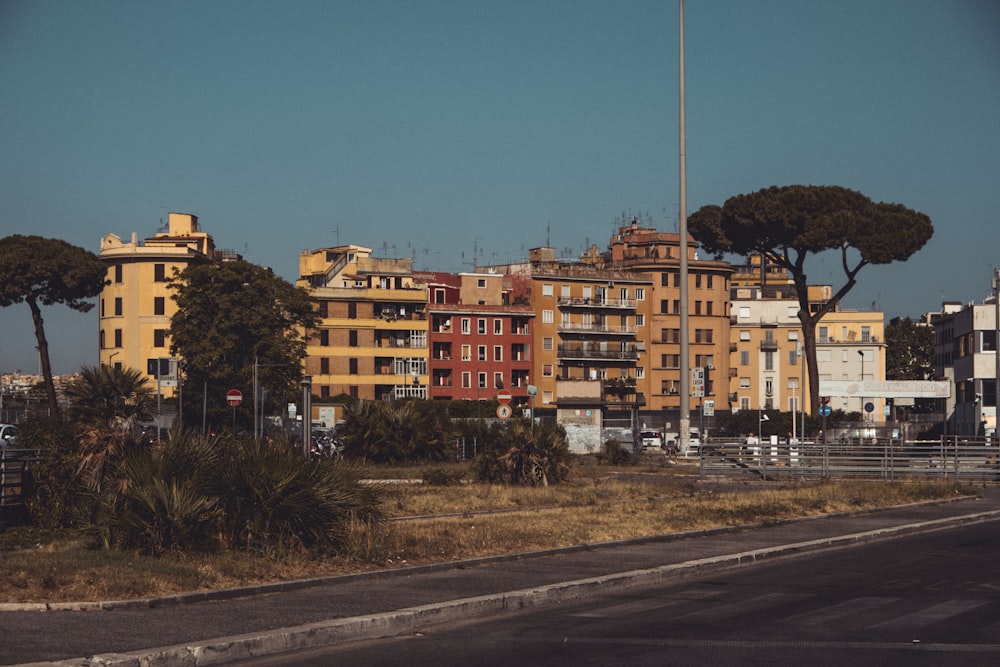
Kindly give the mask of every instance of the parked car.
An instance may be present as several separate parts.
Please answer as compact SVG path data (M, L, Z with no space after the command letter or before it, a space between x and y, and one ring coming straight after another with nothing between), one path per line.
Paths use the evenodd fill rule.
M664 441L663 436L660 432L651 430L645 430L641 432L641 443L643 449L663 449Z
M4 424L0 423L0 448L7 449L13 449L15 446L17 427L12 424Z

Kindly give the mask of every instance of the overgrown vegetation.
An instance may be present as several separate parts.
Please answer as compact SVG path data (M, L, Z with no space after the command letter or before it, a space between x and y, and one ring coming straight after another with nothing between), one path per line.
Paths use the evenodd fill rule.
M939 483L828 482L777 487L771 485L700 488L696 478L674 467L654 475L589 463L578 467L569 482L542 488L485 484L435 485L395 484L382 493L384 513L401 518L419 514L420 518L370 525L349 521L338 552L287 550L272 552L225 550L198 552L168 550L159 557L144 556L132 550L93 550L70 533L59 534L34 528L15 529L0 533L0 602L120 599L312 577L613 540L893 505L953 496L966 490Z

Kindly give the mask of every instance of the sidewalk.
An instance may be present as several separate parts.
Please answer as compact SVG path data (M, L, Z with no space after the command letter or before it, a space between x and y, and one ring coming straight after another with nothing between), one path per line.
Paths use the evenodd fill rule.
M981 489L982 497L791 521L782 524L700 532L519 555L323 579L144 600L58 606L47 612L41 605L0 605L0 665L23 664L100 665L174 665L217 664L257 655L409 632L432 622L485 615L584 596L597 587L642 585L696 569L753 565L758 560L950 527L961 523L1000 521L1000 488Z

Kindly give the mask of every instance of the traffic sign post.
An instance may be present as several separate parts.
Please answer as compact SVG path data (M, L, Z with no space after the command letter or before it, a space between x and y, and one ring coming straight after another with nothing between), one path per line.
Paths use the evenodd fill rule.
M243 395L239 390L231 389L226 393L226 401L232 408L232 422L233 434L235 434L236 428L236 409L242 402Z

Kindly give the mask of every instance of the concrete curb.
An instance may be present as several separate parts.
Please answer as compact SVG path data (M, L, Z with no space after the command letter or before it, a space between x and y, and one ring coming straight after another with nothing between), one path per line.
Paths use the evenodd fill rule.
M583 598L617 588L622 590L633 587L655 585L674 578L705 571L751 565L761 561L897 538L920 532L932 532L957 526L1000 520L1000 509L982 512L746 551L655 567L482 596L453 600L377 614L325 621L265 632L219 638L191 644L170 646L125 653L107 654L55 662L26 664L19 667L36 667L46 665L65 667L188 667L224 664L233 661L332 645L342 642L382 638L416 631L420 628L438 623L479 618L509 611L537 608Z

